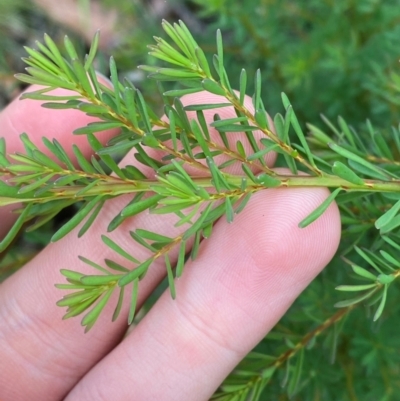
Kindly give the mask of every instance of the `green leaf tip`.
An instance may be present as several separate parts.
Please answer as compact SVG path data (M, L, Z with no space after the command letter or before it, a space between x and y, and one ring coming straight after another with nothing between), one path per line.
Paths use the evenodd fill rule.
M335 199L338 194L342 191L342 188L337 188L312 212L304 219L300 222L298 226L301 228L305 228L319 218L327 209Z

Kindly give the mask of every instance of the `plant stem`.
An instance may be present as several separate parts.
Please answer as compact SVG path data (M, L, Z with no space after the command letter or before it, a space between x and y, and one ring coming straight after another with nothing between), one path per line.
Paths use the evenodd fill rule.
M21 198L17 197L13 198L2 197L0 200L0 205L3 205L24 202L45 203L56 199L68 199L72 198L78 201L83 199L101 194L114 197L125 194L140 192L153 192L153 188L165 186L157 180L147 179L149 180L131 180L115 182L102 182L84 192L81 196L77 194L85 188L85 185L74 185L49 189L48 194L42 197L28 198ZM389 182L377 180L364 180L364 185L353 184L341 178L329 175L321 176L275 175L274 178L280 181L276 188L312 187L341 188L345 191L378 192L385 192L400 193L400 180L394 180ZM242 181L242 176L225 175L227 180L236 189L211 195L211 199L219 199L227 197L231 197L250 192L257 192L267 188L261 184L250 183L243 192L240 188ZM194 184L200 187L207 188L214 188L210 177L194 177L192 179Z

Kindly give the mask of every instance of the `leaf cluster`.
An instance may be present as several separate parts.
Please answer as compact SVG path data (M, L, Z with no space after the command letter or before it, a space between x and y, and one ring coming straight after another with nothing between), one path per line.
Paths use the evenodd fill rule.
M65 319L83 314L82 323L86 331L93 327L114 292L119 293L112 320L118 319L125 297L129 297L129 325L135 317L139 284L154 262L160 259L164 264L171 297L177 297L174 280L183 274L186 260L196 258L203 239L211 237L214 224L222 217L231 223L256 192L277 187L323 187L332 189L331 195L298 225L302 228L314 223L335 199L341 209L344 232L350 238L342 252L351 267L351 277L357 284L341 284L337 290L355 292L357 296L336 302L337 312L328 311L324 318L311 316L316 326L301 336L290 332L280 335L278 327L268 338L284 339L285 347L277 357L257 352L250 354L228 378L214 396L214 400L260 400L265 388L280 375L289 397L293 397L306 386L305 372L310 364L307 357L322 334L332 361L337 354L345 316L364 305L373 312L373 321L382 317L391 291L396 292L395 283L400 271L397 259L400 219L400 172L397 157L400 152L397 128L381 132L368 121L363 132L356 130L340 117L336 125L323 116L326 131L309 123L307 135L286 94L281 95L283 111L269 119L262 95L263 80L258 69L251 80L244 68L237 79L238 91L234 90L226 69L226 56L220 30L216 36L216 53L211 59L206 55L183 22L173 24L163 21L163 27L168 39L156 37L149 51L158 64L140 66L160 86L166 119L161 119L141 91L129 80L120 81L115 59L111 58L109 65L112 90L99 82L93 65L100 40L97 33L86 58L80 57L71 40L66 37L63 52L47 34L43 43L37 42L37 49L27 48L26 73L16 76L23 82L40 85L41 89L23 95L23 97L42 101L44 107L59 109L75 109L97 118L97 122L78 128L73 134L86 136L95 156L87 161L76 145L70 153L55 140L42 139L47 152L40 151L24 133L20 136L25 150L22 154L8 155L4 139L0 140L0 174L7 180L0 183L0 206L18 204L16 223L0 244L0 251L6 250L25 224L29 223L28 230L35 230L50 220L67 206L78 204L79 211L53 235L52 241L57 241L75 229L78 236L85 235L109 199L130 193L131 199L108 223L108 232L113 231L127 219L145 211L155 214L172 214L181 233L171 237L139 228L129 233L132 241L145 249L147 257L138 258L105 234L101 238L104 245L112 250L122 263L107 258L102 266L81 255L80 260L94 269L95 274L87 275L66 268L61 271L67 282L56 286L69 292L57 304L67 308ZM179 97L204 91L220 96L221 101L213 104L183 104ZM217 112L209 125L204 111L232 107L236 117L223 119ZM96 138L96 133L116 127L120 132L105 145ZM286 173L278 173L268 165L266 155L277 153L279 165L286 167ZM244 102L250 82L253 88L251 109ZM67 96L53 95L54 88L63 88L74 92ZM122 154L128 154L128 163L122 167L114 160ZM164 82L180 83L175 89L162 90ZM240 175L229 174L228 166L240 166ZM243 132L241 140L232 141L232 133ZM373 236L372 247L366 247L368 235ZM188 120L187 111L196 113L196 119ZM216 128L217 139L210 134L210 127ZM187 173L186 166L196 170L197 174ZM310 318L304 310L300 318ZM161 159L154 157L155 151L162 155ZM178 256L173 263L172 251Z

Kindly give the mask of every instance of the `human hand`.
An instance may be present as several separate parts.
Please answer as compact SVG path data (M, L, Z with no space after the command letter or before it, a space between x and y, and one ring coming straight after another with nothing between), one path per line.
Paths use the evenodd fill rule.
M100 234L105 232L110 219L128 202L126 196L109 201L88 233L78 241L76 230L58 242L51 244L23 268L0 285L0 401L118 400L206 401L223 380L238 363L273 327L297 297L333 256L339 242L340 222L337 206L333 203L321 217L305 229L298 228L298 223L328 196L328 190L320 188L265 189L256 193L230 226L223 218L214 227L212 239L203 241L197 259L189 262L182 277L176 282L177 298L172 300L169 293L163 294L152 309L122 342L127 320L121 317L113 324L110 319L115 302L110 302L91 331L84 335L78 319L62 320L63 311L55 305L61 294L53 285L60 281L59 269L75 267L79 254L99 263L111 256L100 240ZM91 119L78 111L42 109L37 101L26 100L14 102L0 114L0 126L10 153L22 150L18 135L25 131L39 147L41 136L56 137L67 150L75 142L88 157L91 151L84 137L70 135L73 130L88 123ZM143 249L132 246L128 232L132 227L150 229L166 236L183 228L174 228L171 216L152 215L145 212L124 223L108 236L139 258L145 255ZM165 275L165 267L159 263L152 266L140 285L138 304L139 308ZM14 218L9 209L0 208L0 239L5 235ZM207 103L217 99L214 95L202 93L183 98L185 103ZM233 112L226 108L219 111L222 118L234 117ZM104 142L115 132L106 132L97 136ZM82 264L78 270L92 274L90 267ZM268 163L273 164L273 155L268 155ZM131 157L121 163L134 163ZM120 315L127 316L127 305Z

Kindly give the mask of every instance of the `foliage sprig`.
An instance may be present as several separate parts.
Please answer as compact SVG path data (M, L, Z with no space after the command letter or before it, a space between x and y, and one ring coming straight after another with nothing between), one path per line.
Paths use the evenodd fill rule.
M73 146L74 161L58 141L42 138L47 153L40 150L24 133L21 137L25 152L7 156L5 139L0 139L0 173L7 181L0 181L0 206L17 205L18 220L0 244L0 252L5 252L24 225L31 231L39 228L66 207L77 204L79 208L76 214L53 235L52 241L58 241L80 225L78 236L85 235L109 199L129 194L133 197L108 223L108 232L113 231L127 219L147 210L154 214L175 214L177 227L183 227L179 235L171 237L139 228L130 232L131 239L145 249L149 256L140 260L107 236L102 236L103 243L125 261L123 265L107 258L102 266L81 255L80 260L98 271L90 276L66 268L61 271L68 283L56 284L58 288L70 291L57 304L67 308L65 319L83 314L82 324L86 331L92 328L114 291L120 292L112 319L118 319L129 286L131 291L128 324L134 320L139 283L156 260L163 259L172 297L176 296L174 279L182 275L187 258L196 258L202 239L211 237L214 223L224 217L229 223L244 209L251 196L262 190L278 187L323 187L332 189L331 195L299 224L304 228L320 217L334 200L341 208L343 224L350 230L379 230L379 253L351 245L362 262L349 262L359 284L338 286L337 290L360 293L356 297L339 301L335 306L346 308L335 314L277 359L251 354L227 380L213 398L217 400L259 400L262 390L278 368L298 353L295 367L289 367L288 392L292 396L298 389L306 345L322 331L334 326L357 305L363 303L375 308L373 320L382 317L389 288L400 274L400 266L393 252L399 252L400 202L400 171L397 159L400 152L399 130L394 128L385 137L366 122L367 140L339 117L337 126L323 117L329 133L308 124L309 135L305 134L287 96L282 93L283 115L278 113L270 120L262 99L261 72L255 74L251 109L245 103L248 75L243 69L238 80L238 91L234 90L224 65L224 54L221 31L217 31L217 52L210 62L183 22L172 25L164 20L163 27L168 39L155 38L156 44L150 46L150 54L165 65L139 66L151 79L174 86L162 93L166 119L160 118L141 92L128 80L120 82L115 61L110 59L112 89L99 82L93 65L99 41L97 32L87 57L80 58L72 42L66 37L63 52L47 34L43 43L37 42L37 49L27 48L26 73L16 75L23 82L39 85L40 89L23 94L22 98L41 100L44 107L56 109L76 109L98 120L76 130L73 134L86 136L95 156L88 161L77 146ZM180 96L206 91L220 97L219 103L183 105ZM223 119L216 113L211 124L207 124L204 111L232 107L237 117ZM104 146L97 138L96 133L118 127L119 133ZM278 172L267 165L266 156L274 152L286 172ZM136 163L119 167L114 157L130 152ZM241 167L242 174L232 176L226 169L235 164ZM71 90L71 95L56 96L52 91L57 88ZM231 133L243 132L242 140L232 143ZM369 202L368 215L356 205ZM174 250L177 255L176 265L172 266L170 254ZM198 174L189 174L184 166L196 169ZM161 160L154 158L154 150L163 153ZM218 132L218 138L211 137L210 126ZM196 119L188 120L188 111L196 113ZM152 175L144 174L150 167Z

